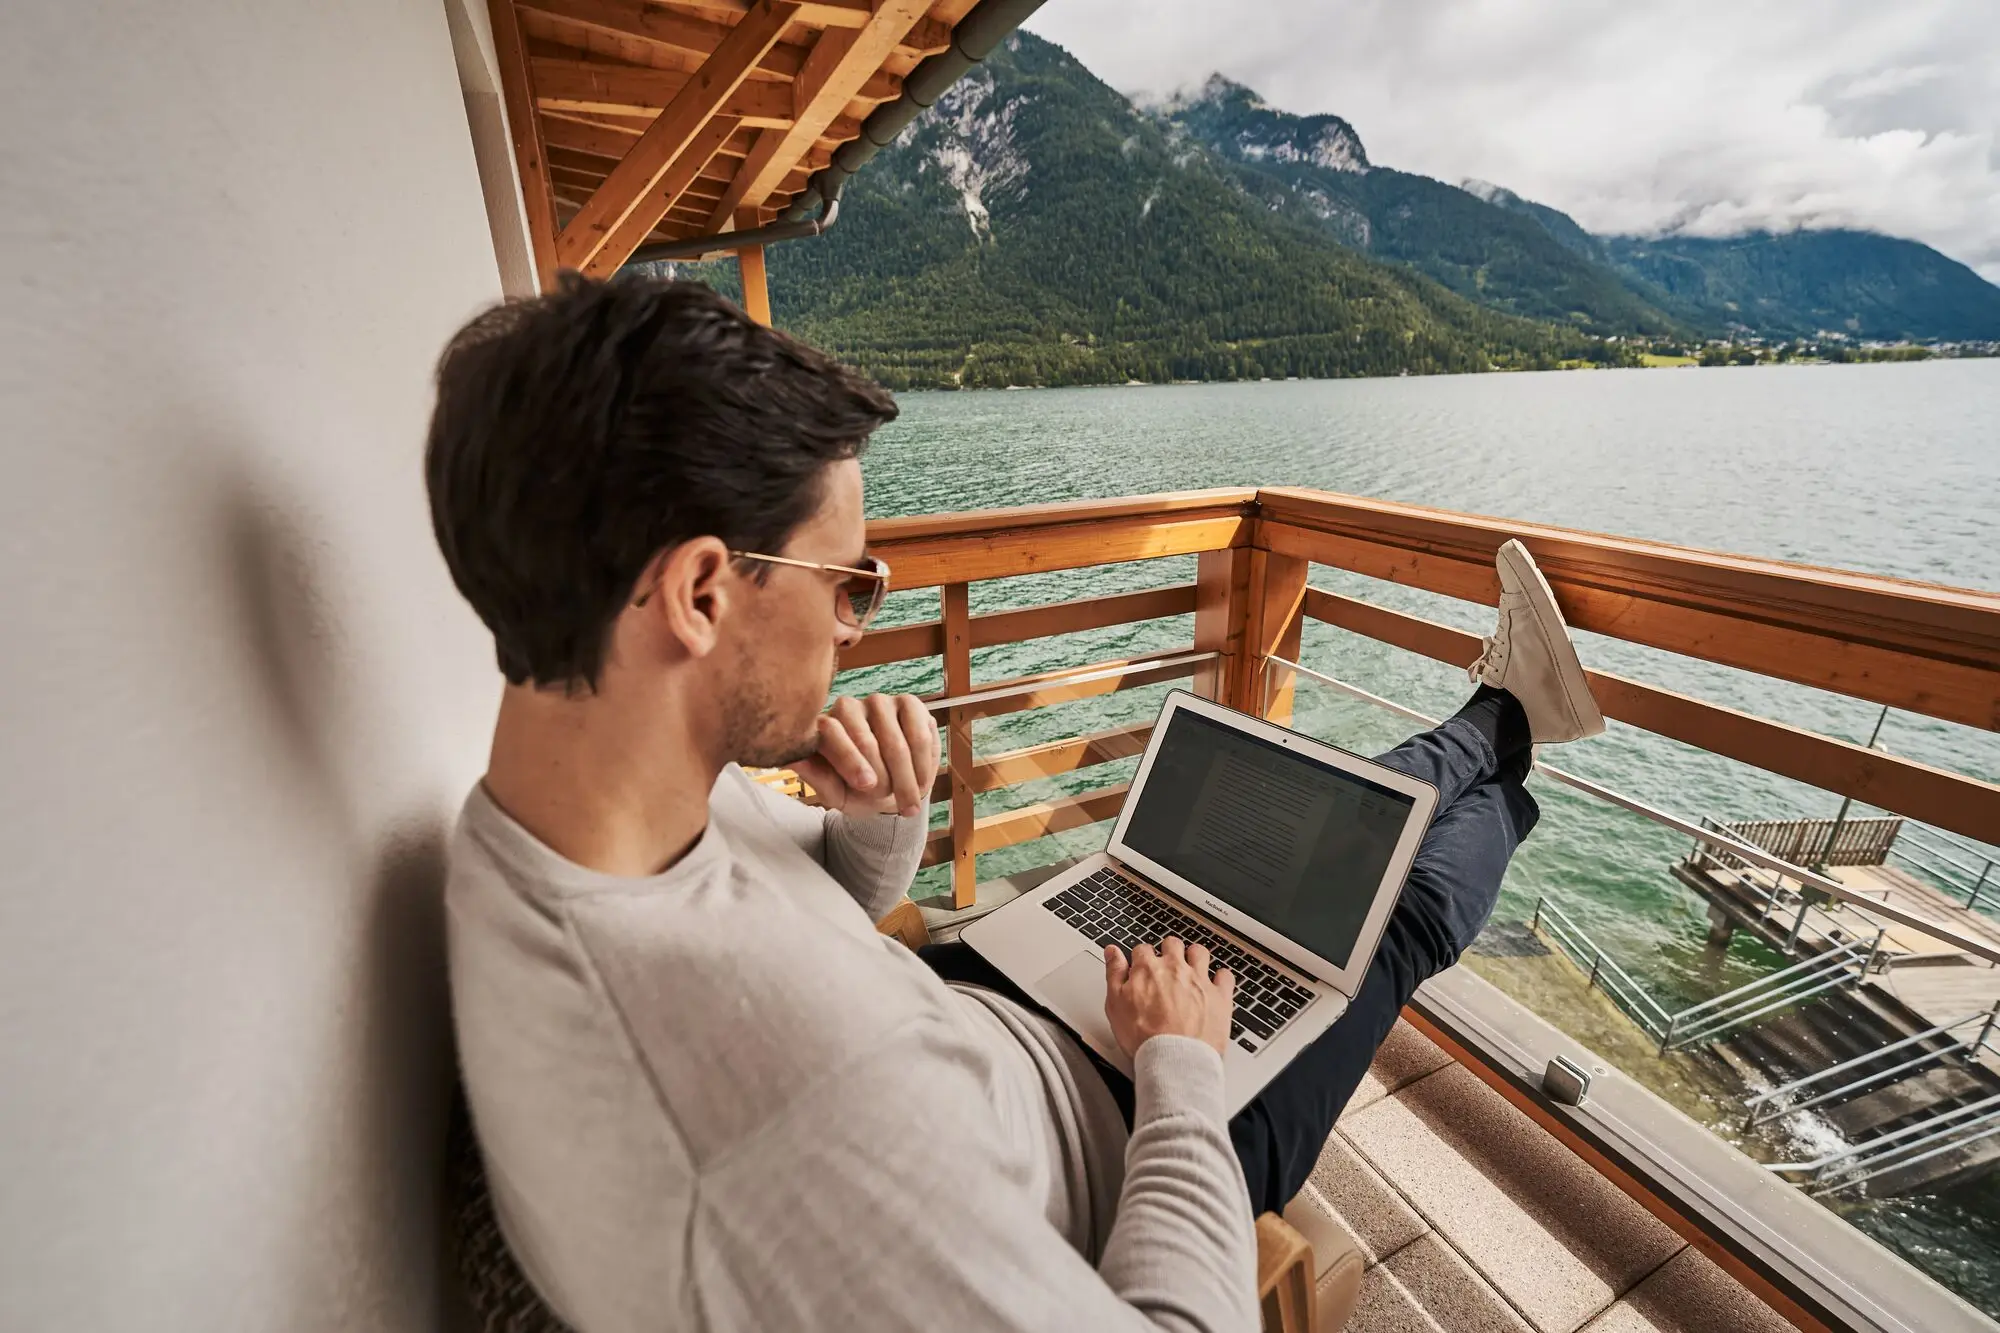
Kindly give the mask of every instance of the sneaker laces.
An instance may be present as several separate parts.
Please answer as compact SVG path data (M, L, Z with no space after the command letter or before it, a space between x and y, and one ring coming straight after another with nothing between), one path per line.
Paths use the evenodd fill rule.
M1468 669L1468 678L1473 684L1487 683L1491 676L1497 676L1504 671L1507 657L1507 648L1505 643L1495 636L1484 636L1482 640L1482 654Z

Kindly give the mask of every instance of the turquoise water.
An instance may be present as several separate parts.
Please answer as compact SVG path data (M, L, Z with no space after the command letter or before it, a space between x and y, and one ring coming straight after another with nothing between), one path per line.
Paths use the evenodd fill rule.
M901 420L880 433L865 462L869 515L893 516L1225 485L1292 484L1979 588L2000 586L2000 360L1889 365L1634 371L903 395ZM1497 917L1522 920L1548 892L1664 1000L1702 998L1770 966L1745 937L1720 961L1702 949L1703 912L1666 872L1687 843L1659 826L1537 779L1545 819L1512 867ZM1613 722L1607 734L1552 756L1561 766L1682 815L1740 818L1833 814L1838 797ZM1848 1209L1850 1218L1991 1312L2000 1313L2000 1187L1988 1183L1939 1198L1882 1201ZM1877 706L1587 634L1581 648L1589 664L1854 741L1866 740ZM1325 626L1307 624L1302 661L1435 716L1450 712L1467 689L1461 672ZM1191 643L1190 616L982 650L973 658L976 681ZM1192 580L1192 557L976 584L974 612ZM982 754L1150 717L1168 685L980 722L975 739ZM1991 780L2000 779L2000 735L1891 712L1880 739L1892 751ZM1411 730L1393 715L1318 686L1300 685L1297 726L1364 753L1389 747ZM1318 567L1313 582L1483 633L1491 610ZM982 878L1102 846L1106 824L982 856ZM981 814L1129 777L1131 761L981 796ZM934 662L852 672L842 689L935 689L942 685ZM937 616L935 589L893 597L884 623Z

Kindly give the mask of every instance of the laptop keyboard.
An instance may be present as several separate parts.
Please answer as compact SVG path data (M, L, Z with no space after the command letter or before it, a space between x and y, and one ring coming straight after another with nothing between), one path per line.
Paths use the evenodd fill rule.
M1128 951L1139 943L1155 946L1168 935L1208 947L1218 966L1227 966L1236 977L1231 1036L1244 1050L1256 1052L1299 1013L1313 998L1313 993L1200 920L1107 866L1044 901L1041 905L1102 947L1113 943Z

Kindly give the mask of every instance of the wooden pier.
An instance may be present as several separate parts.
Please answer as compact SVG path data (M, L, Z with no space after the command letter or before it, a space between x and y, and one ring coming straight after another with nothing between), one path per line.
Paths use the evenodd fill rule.
M2000 1014L2000 968L1968 952L1948 948L1894 916L1914 916L2000 946L2000 924L1906 869L1887 863L1905 821L1890 819L1761 821L1723 826L1724 831L1797 865L1810 867L1893 910L1881 915L1858 903L1842 902L1704 844L1673 868L1676 877L1708 902L1712 942L1722 946L1741 928L1796 960L1866 948L1867 961L1855 984L1839 988L1715 1044L1712 1052L1749 1084L1782 1085L1843 1064L1853 1067L1842 1081L1860 1084L1854 1092L1812 1109L1852 1144L1866 1145L2000 1095L2000 1055L1979 1040L1992 1030L1973 1016ZM2000 1167L2000 1136L1970 1141L1882 1174L1868 1186L1875 1195L1938 1191ZM1927 1055L1935 1057L1903 1073L1900 1067ZM1925 1037L1955 1023L1965 1031Z

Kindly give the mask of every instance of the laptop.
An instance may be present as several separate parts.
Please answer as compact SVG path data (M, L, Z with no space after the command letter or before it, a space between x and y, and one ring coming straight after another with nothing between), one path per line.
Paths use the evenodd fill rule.
M1169 934L1205 945L1237 978L1231 1035L1224 1057L1228 1111L1232 1116L1342 1014L1362 981L1439 799L1435 787L1382 765L1178 689L1166 699L1108 846L965 928L961 938L1061 1021L1100 1057L1130 1076L1133 1063L1118 1049L1105 1013L1104 945L1155 944Z

